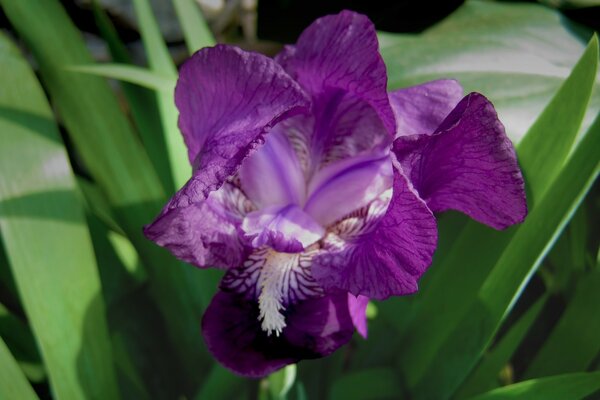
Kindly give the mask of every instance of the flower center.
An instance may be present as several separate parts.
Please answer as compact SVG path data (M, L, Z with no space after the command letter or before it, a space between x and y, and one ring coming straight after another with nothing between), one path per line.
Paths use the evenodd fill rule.
M259 319L261 322L261 327L269 336L274 332L277 337L286 325L284 316L281 311L285 310L283 303L283 292L286 281L286 277L290 272L294 265L298 264L299 254L282 253L271 250L267 256L259 278L258 286L260 291L258 300L259 308Z

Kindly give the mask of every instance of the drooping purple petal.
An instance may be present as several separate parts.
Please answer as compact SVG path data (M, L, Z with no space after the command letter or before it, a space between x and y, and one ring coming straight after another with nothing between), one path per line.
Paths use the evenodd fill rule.
M417 290L417 281L429 266L437 243L437 230L435 218L401 173L395 171L392 199L385 213L367 232L352 233L345 238L342 231L340 235L342 240L325 238L322 250L313 260L312 273L316 280L326 289L340 289L345 290L357 296L361 295L375 299L382 300L394 295L405 295L413 293Z
M175 102L180 112L179 125L188 148L188 154L195 171L191 181L170 202L169 207L184 207L206 198L209 192L216 189L230 176L236 172L241 162L251 151L262 143L264 134L279 121L308 108L307 96L298 85L279 65L269 58L255 53L246 52L232 46L218 45L216 47L203 49L194 54L182 67L175 92Z
M463 97L463 89L456 80L445 79L428 82L420 85L400 89L389 93L390 102L396 118L397 128L397 136L413 135L420 134L432 134Z
M309 196L304 208L306 212L323 226L327 226L353 211L365 206L392 186L393 179L392 162L387 154L366 154L361 156L353 157L330 164L315 174L309 185Z
M354 329L349 312L346 294L328 296L305 301L290 307L286 312L287 326L280 336L268 335L260 328L258 304L236 294L220 291L213 299L202 320L202 331L208 349L218 361L235 373L249 377L263 377L289 364L305 359L319 358L328 355L350 340Z
M295 46L287 46L276 59L301 85L315 97L338 90L352 97L365 101L376 111L390 135L395 132L395 121L386 93L387 79L385 64L378 51L378 41L374 26L366 16L349 11L343 11L338 14L319 18L302 33Z
M207 267L228 268L237 266L245 259L246 250L239 238L238 229L246 212L250 209L250 205L238 189L229 184L225 184L217 192L212 192L207 200L196 203L188 207L170 209L166 208L162 214L151 224L144 228L144 233L147 238L168 249L178 258L199 267Z
M242 228L246 235L252 238L252 247L257 248L264 246L268 246L280 252L299 252L321 238L324 233L324 228L309 215L296 205L288 205L284 206L270 206L250 213L243 219Z
M369 300L369 298L361 295L357 296L348 293L348 303L351 317L354 325L358 332L363 338L367 338L368 331L367 324L366 311Z
M268 136L265 144L242 163L239 171L242 188L248 197L259 208L270 206L281 206L289 204L302 204L306 196L306 187L304 174L297 156L287 137L280 130L273 130Z
M432 136L408 136L400 137L395 141L393 149L405 173L409 176L420 196L424 199L431 210L439 212L451 209L461 211L478 221L498 229L503 229L524 219L527 213L523 178L517 162L516 155L512 144L506 135L503 126L499 120L492 104L481 94L471 93L462 100L445 120Z

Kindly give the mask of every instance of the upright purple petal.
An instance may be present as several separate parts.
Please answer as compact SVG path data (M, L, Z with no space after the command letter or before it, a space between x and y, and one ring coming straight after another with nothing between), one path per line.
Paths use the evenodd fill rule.
M397 171L394 178L393 196L385 213L368 231L356 234L352 233L346 238L342 232L330 240L326 238L321 252L313 258L312 275L326 290L339 289L347 291L357 296L361 295L371 298L382 300L394 295L405 295L413 293L417 290L417 281L430 265L437 241L437 230L435 217L411 187L404 176Z
M444 79L442 80L437 80L411 87L400 89L389 93L390 102L396 118L397 128L397 136L401 136L421 134L432 134L463 97L463 89L456 80Z
M289 307L286 317L287 325L280 336L268 335L261 329L258 317L259 313L257 304L233 293L219 292L213 299L202 320L202 331L208 349L219 362L237 374L249 377L263 377L287 365L306 359L323 357L331 353L351 339L354 329L348 309L347 296L343 294L311 299Z
M274 129L268 136L265 144L242 163L239 172L242 187L247 196L259 208L270 206L281 206L289 204L300 204L304 202L306 195L306 185L303 171L295 151L286 135L278 129Z
M327 16L317 20L303 32L295 46L287 46L276 59L300 84L313 98L313 116L302 123L313 128L303 130L309 134L308 141L313 167L318 167L318 164L340 159L389 145L396 131L395 118L386 92L387 78L385 66L379 53L376 33L373 25L366 16L347 11L334 15Z
M471 93L462 100L445 120L432 136L401 136L395 141L393 149L404 170L423 199L434 213L452 209L461 211L478 221L500 230L524 220L527 210L523 179L512 144L506 135L503 126L499 120L492 104L481 94Z
M309 186L309 197L304 207L305 211L323 226L327 226L348 214L367 205L391 187L393 182L392 164L388 154L366 154L361 156L353 157L330 164L318 172L312 179Z
M302 33L294 47L287 46L276 60L306 89L316 98L326 91L339 89L353 97L364 100L373 107L381 118L386 129L392 134L395 130L395 123L393 113L390 107L386 92L387 78L385 65L379 53L377 36L374 26L366 16L349 11L342 11L341 13L320 18L314 22Z
M246 250L239 238L238 230L244 216L251 206L238 189L229 184L225 184L220 190L211 193L207 200L195 203L188 207L170 209L166 208L160 216L151 224L144 228L144 233L147 238L168 249L178 258L199 267L210 267L225 268L236 267L242 263L246 254Z
M194 168L193 184L189 183L171 200L170 207L186 206L206 198L209 192L219 187L227 178L235 173L243 159L249 155L251 151L262 143L264 134L279 121L308 107L307 97L298 85L279 65L269 58L259 54L246 52L231 46L219 45L198 51L182 66L175 92L175 102L180 112L179 125L187 145L189 158Z

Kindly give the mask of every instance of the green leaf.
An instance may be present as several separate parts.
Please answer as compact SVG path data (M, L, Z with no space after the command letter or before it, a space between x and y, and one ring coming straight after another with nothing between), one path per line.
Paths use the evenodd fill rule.
M164 191L149 159L124 115L120 111L118 103L106 81L98 77L66 71L66 66L91 64L92 60L80 35L57 0L0 0L3 10L13 26L32 51L38 62L43 80L63 120L76 149L96 183L107 197L119 224L135 247L147 269L149 277L148 283L153 299L160 311L168 328L169 338L176 348L178 363L173 367L182 371L181 375L188 376L188 383L179 390L193 392L199 383L198 377L208 369L208 356L198 330L198 321L205 304L200 297L201 291L196 285L199 271L176 261L164 250L147 240L142 233L142 227L152 221L166 201ZM39 15L44 15L44 24L39 23Z
M524 173L527 185L528 200L530 204L535 203L536 199L542 195L549 184L561 169L566 158L573 144L582 122L591 94L594 82L596 78L598 59L598 37L594 35L582 56L571 73L571 80L563 84L550 103L529 130L526 135L518 146L519 162ZM535 176L529 176L529 171L536 171ZM549 127L554 134L548 135Z
M391 369L377 368L379 369L372 369L346 374L342 377L334 382L331 388L330 400L372 400L395 399L402 398L402 392L398 383L398 379Z
M484 356L479 364L473 371L455 395L456 398L464 398L490 390L499 385L498 376L500 371L510 360L517 348L521 343L531 327L536 320L546 301L547 297L545 296L537 300L515 324L510 329L490 351Z
M38 398L13 357L1 337L0 338L0 364L2 368L0 372L0 398L7 399L12 399L33 400Z
M150 158L165 189L170 192L175 189L172 178L169 162L164 150L166 147L161 126L161 122L155 95L153 91L131 84L122 82L121 86L131 111L132 117ZM132 59L127 49L119 37L117 31L102 6L98 4L98 0L93 0L92 7L97 26L111 53L113 61L119 63L132 64Z
M194 398L197 400L226 400L236 398L242 390L246 383L244 379L232 373L228 370L217 364L215 364L205 380L200 390Z
M167 147L167 155L169 159L174 181L176 188L184 185L191 175L191 167L188 162L187 151L182 136L179 131L177 124L178 113L173 98L174 86L156 92L157 100ZM174 82L177 76L177 72L154 17L148 0L133 0L144 45L151 70L160 75L170 79Z
M270 394L270 398L274 400L283 400L287 398L287 395L294 383L296 378L296 370L297 368L295 364L291 364L270 375L267 380L268 382L268 389Z
M190 54L204 47L215 45L215 40L208 26L201 13L197 3L193 0L174 0L173 3L183 31L187 47Z
M569 159L567 163L537 207L532 210L525 221L520 227L485 281L466 313L459 323L454 325L452 332L436 350L436 361L429 364L427 370L413 387L416 398L443 398L453 392L462 381L485 350L502 321L519 297L523 289L587 193L600 171L600 154L597 150L600 146L600 115L596 120Z
M25 309L47 367L51 385L58 398L117 398L118 394L100 284L93 250L74 178L57 128L43 91L30 67L8 40L0 35L0 66L2 82L0 92L0 170L4 172L0 177L0 229L13 274Z
M573 296L550 335L544 343L541 349L537 354L524 375L525 379L586 370L600 352L600 318L597 313L600 308L600 270L594 270L581 277Z
M148 70L144 68L125 64L93 64L91 65L75 65L66 68L70 71L84 73L120 80L127 82L136 84L153 90L162 91L172 91L176 82L170 77L164 77L154 72Z
M526 381L500 388L473 398L471 400L512 400L517 399L538 400L561 400L565 399L574 400L578 400L592 394L600 389L600 372L592 373L576 373L531 380Z
M12 314L0 302L0 335L3 339L28 379L35 382L39 382L47 378L35 340L29 326L18 317Z
M405 371L409 387L414 385L438 358L437 352L442 343L465 314L490 271L508 244L513 241L519 227L513 227L501 232L495 231L474 221L469 221L458 237L452 241L451 249L435 255L429 274L421 284L422 290L416 300L416 317L406 327L406 334L398 343L411 343L410 347L402 350L400 357L400 365L408 367ZM544 141L554 144L552 148L543 147L555 156L551 163L562 167L570 149L563 147L572 141L577 134L581 120L581 111L566 115L562 114L562 103L569 103L577 106L579 110L585 110L588 105L588 94L594 84L598 60L598 50L597 41L593 39L570 76L563 84L555 97L556 101L551 102L527 137L531 136L527 143L537 143ZM531 168L523 171L526 178L526 187L530 187L530 182L535 182L528 191L534 195L528 198L529 209L533 212L545 198L549 182L553 175L548 176L546 168L556 172L557 168L528 161L533 157L537 159L538 155L531 151L526 151L522 154L518 146L519 163ZM554 121L553 114L560 114L564 117L560 122ZM440 231L441 243L447 241L441 235L448 231L441 226ZM539 127L546 127L545 131Z
M387 65L390 89L421 83L430 79L449 78L458 79L467 92L476 91L484 94L495 105L511 139L516 143L520 140L554 94L577 60L583 48L582 44L565 23L565 19L557 12L536 4L491 2L487 1L468 1L450 16L421 35L380 34L381 51ZM586 121L586 128L600 108L600 92L596 92L591 120Z

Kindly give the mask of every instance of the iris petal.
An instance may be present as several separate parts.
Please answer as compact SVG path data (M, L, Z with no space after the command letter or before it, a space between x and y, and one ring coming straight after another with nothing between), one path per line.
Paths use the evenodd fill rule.
M252 245L256 248L264 246L269 246L278 251L283 252L299 252L321 238L324 233L323 227L316 222L312 217L295 205L281 206L271 206L249 213L243 221L242 228L246 235L252 238Z
M417 282L431 262L437 243L437 232L436 221L432 213L418 196L404 176L395 168L392 200L383 216L371 223L367 223L368 229L355 230L349 229L349 234L339 234L324 238L324 245L319 254L313 258L312 273L314 277L326 290L345 290L357 296L361 295L380 300L385 299L393 295L405 295L413 293L417 290Z
M257 303L247 300L240 295L220 291L213 299L202 319L202 331L208 350L226 367L238 374L250 377L262 377L288 364L294 363L302 359L319 358L330 354L351 339L354 329L349 312L346 294L336 294L300 302L287 310L286 319L288 323L281 336L268 335L261 329L258 317L259 312Z
M400 89L389 93L390 103L396 117L397 127L397 136L401 136L419 134L432 134L463 97L463 90L461 86L457 81L449 79L445 79L427 82L416 86Z
M492 104L481 94L471 93L462 100L445 120L433 135L402 136L395 141L393 150L416 189L432 211L439 212L451 209L461 211L478 221L498 229L503 229L524 219L527 212L523 178L517 162L515 151L500 122Z
M280 131L274 131L269 134L265 143L260 149L245 160L242 165L239 172L243 190L258 208L277 205L300 204L304 202L306 188L304 174L297 156L287 137Z
M170 250L176 257L199 267L209 267L228 268L238 266L243 260L246 255L246 249L239 237L238 229L246 212L250 210L250 205L239 189L227 183L217 191L210 194L208 199L194 204L192 206L172 209L166 208L163 212L155 221L144 228L144 233L149 239Z
M320 18L310 25L300 36L295 46L287 46L276 59L285 69L294 78L317 100L322 96L327 96L333 91L340 90L349 97L362 100L373 108L390 134L395 133L395 121L387 95L387 77L385 65L378 49L378 41L374 25L366 16L348 11L342 11L341 13Z
M309 185L309 195L304 210L323 226L327 226L353 211L365 206L392 186L393 178L392 165L388 155L374 155L368 154L340 161L330 164L318 172L312 179Z
M194 174L188 183L171 200L168 207L184 207L206 198L209 192L215 190L228 178L236 173L242 161L262 142L267 131L281 120L308 109L309 101L302 89L281 67L270 58L254 53L246 52L231 46L219 45L212 48L205 48L194 54L182 67L175 91L175 102L180 112L179 125L187 145L189 158L194 168Z

